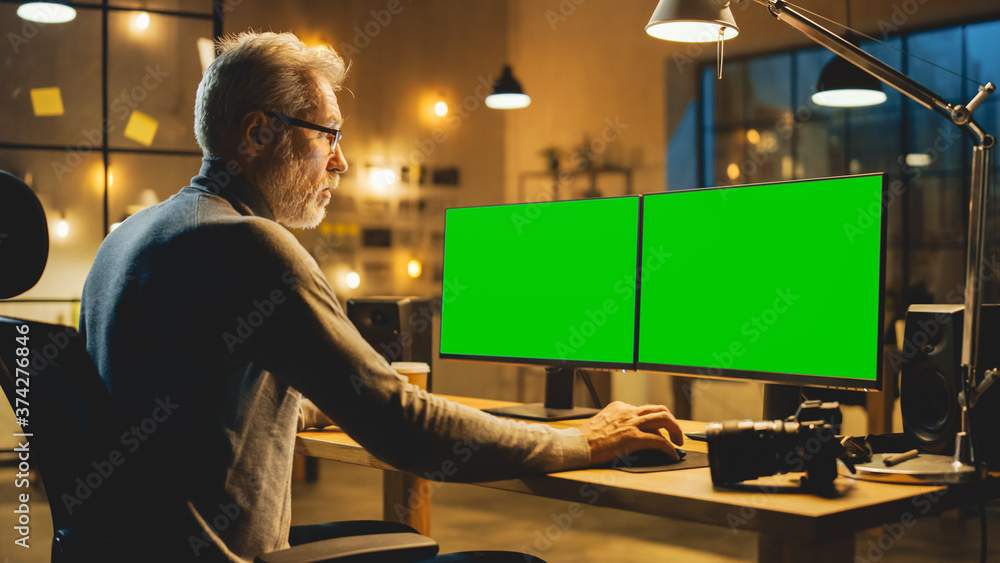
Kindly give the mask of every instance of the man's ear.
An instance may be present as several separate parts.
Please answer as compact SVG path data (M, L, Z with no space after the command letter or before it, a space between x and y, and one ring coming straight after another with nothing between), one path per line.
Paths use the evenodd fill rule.
M266 143L272 141L274 133L268 127L267 119L262 111L253 111L248 113L242 118L240 126L241 135L240 138L240 152L248 158L255 158L261 156L264 151Z

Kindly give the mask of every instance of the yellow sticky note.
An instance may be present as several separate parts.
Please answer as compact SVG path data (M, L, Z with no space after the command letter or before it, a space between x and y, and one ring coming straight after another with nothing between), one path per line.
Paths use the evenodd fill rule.
M59 87L49 87L47 88L34 88L30 90L30 95L35 116L56 116L65 114L61 96L61 92Z
M158 121L154 118L137 110L133 110L124 131L125 137L146 146L150 146L152 143L158 128Z

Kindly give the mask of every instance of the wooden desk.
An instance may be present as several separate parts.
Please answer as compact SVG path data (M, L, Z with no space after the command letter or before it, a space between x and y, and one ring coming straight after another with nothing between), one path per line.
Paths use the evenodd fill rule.
M708 467L653 473L637 474L608 469L592 469L563 472L534 477L481 483L477 485L567 501L622 509L630 511L759 532L759 560L763 562L794 561L851 561L855 547L855 532L878 527L892 542L921 516L973 502L975 496L971 486L951 487L882 484L839 477L836 481L837 498L823 498L798 491L798 474L778 475L744 483L737 488L713 487ZM387 470L383 515L388 520L403 520L423 531L430 502L419 494L424 480L402 474L370 455L353 440L335 428L300 432L296 450L307 455ZM511 404L506 402L455 397L445 397L478 408ZM705 442L686 441L684 448L696 451L708 451ZM704 423L681 421L684 431L703 430ZM400 507L413 505L416 514L400 518ZM575 426L579 421L552 423L558 427Z

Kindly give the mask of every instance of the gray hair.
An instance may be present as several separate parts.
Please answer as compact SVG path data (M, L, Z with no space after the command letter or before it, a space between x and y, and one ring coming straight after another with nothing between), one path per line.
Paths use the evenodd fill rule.
M320 104L319 80L327 80L334 91L340 90L348 70L341 56L329 48L307 46L291 33L245 32L240 34L227 36L219 40L217 47L219 54L205 72L198 88L195 106L195 136L205 156L219 157L231 155L237 150L240 137L240 122L247 113L257 110L269 110L295 116Z

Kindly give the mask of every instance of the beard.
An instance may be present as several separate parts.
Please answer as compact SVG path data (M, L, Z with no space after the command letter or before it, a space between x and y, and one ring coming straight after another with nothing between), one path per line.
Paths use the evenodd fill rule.
M329 200L323 188L336 189L339 183L339 173L326 173L320 182L314 183L308 179L306 161L295 157L290 143L281 142L275 148L274 152L266 161L259 187L270 205L276 221L289 228L313 228L319 225L326 215L326 206Z

